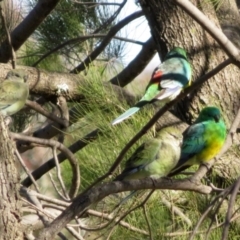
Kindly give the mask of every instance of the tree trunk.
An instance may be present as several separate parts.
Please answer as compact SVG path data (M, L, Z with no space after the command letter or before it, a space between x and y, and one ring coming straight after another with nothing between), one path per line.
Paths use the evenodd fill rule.
M21 225L20 223L21 219L20 208L19 185L19 176L16 170L15 165L14 147L11 140L9 136L8 130L3 120L3 117L0 115L1 132L0 137L0 182L1 182L0 186L1 190L0 207L0 234L2 240L18 240L23 239L23 234L21 231Z

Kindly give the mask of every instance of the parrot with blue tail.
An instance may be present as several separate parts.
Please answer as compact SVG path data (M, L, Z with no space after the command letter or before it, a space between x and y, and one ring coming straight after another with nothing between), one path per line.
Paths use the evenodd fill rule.
M134 114L147 104L152 103L156 101L160 101L162 106L168 102L174 99L179 95L183 88L188 87L191 83L191 77L192 73L191 66L188 59L186 51L182 48L179 47L175 47L167 54L163 62L155 69L153 73L150 81L146 88L145 94L144 95L137 104L136 104L114 120L110 124L115 125L119 123L128 118Z
M226 127L224 122L222 118L220 110L216 107L205 107L200 113L194 124L185 130L183 134L183 141L180 159L175 167L173 168L168 176L173 176L184 170L192 165L205 163L209 161L215 157L220 151L225 142L226 136Z

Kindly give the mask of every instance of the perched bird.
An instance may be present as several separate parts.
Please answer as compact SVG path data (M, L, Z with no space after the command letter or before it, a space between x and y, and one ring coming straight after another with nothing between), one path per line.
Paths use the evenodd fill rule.
M118 124L132 115L137 112L140 108L149 103L152 103L156 101L161 101L161 106L177 97L180 93L182 89L190 85L191 81L191 67L187 57L186 51L179 47L175 47L167 54L163 62L155 69L153 73L150 81L146 88L145 94L136 105L129 109L117 118L113 120L112 125Z
M1 82L0 87L0 113L5 116L9 116L14 114L23 108L28 97L29 93L29 88L27 84L25 82L24 75L24 71L22 70L10 70L8 74L5 81Z
M150 139L145 142L138 148L136 150L131 157L127 160L125 168L122 173L115 178L114 181L128 180L135 179L142 179L147 177L151 177L153 179L157 179L161 177L167 176L171 170L175 167L180 157L181 146L183 138L181 132L177 129L173 127L168 127L163 129L158 132L156 138ZM135 194L136 194L137 190L134 190L128 195L119 202L115 207L116 208L124 203Z
M176 165L180 157L182 138L183 138L181 132L177 129L173 127L167 127L158 132L156 138L150 139L145 142L138 148L136 150L126 163L125 168L122 173L115 178L115 181L123 180L138 179L149 177L156 179L167 175Z
M183 141L180 160L170 173L168 176L172 176L191 166L195 164L200 164L205 163L209 161L217 155L220 151L225 141L226 137L226 128L225 124L222 119L220 110L215 107L205 107L200 113L194 124L187 128L183 134Z

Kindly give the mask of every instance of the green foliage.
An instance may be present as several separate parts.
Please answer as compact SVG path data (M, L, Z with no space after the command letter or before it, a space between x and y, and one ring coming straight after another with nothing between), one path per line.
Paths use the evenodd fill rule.
M135 117L116 127L111 126L110 123L115 117L129 107L127 104L120 103L112 89L112 86L101 80L101 76L99 73L98 67L91 67L88 74L85 84L81 86L79 91L86 97L87 101L76 104L77 110L76 117L78 118L78 122L71 127L68 132L72 139L71 141L80 139L85 135L97 128L99 129L101 133L96 140L92 142L77 154L79 161L81 172L81 177L82 187L85 188L100 176L103 175L117 157L121 150L127 143L141 128L150 118L152 114L151 111L142 111ZM127 155L125 159L126 160L134 150L138 146L147 138L144 136ZM65 172L70 185L70 178L67 177L69 173Z
M22 50L22 54L23 56L19 58L18 63L22 65L30 66L34 63L40 58L41 54L41 53L45 51L43 47L39 45L34 43L35 42L28 41L24 46ZM62 60L61 56L56 53L55 54L51 54L48 58L42 59L44 60L40 62L38 66L39 68L44 69L50 71L55 71L64 72L65 69L66 71L66 67L64 65L63 58Z
M26 53L22 54L28 57L22 61L25 65L30 65L36 62L43 54L51 52L44 61L37 65L39 67L48 70L52 70L57 71L58 69L63 69L63 71L69 71L81 62L98 45L101 40L94 38L85 39L85 40L78 39L79 37L94 33L104 33L108 32L109 28L115 24L114 21L108 21L111 17L112 12L117 10L104 5L95 5L93 0L93 5L83 5L84 0L80 3L64 0L65 1L60 1L56 7L39 27L27 44ZM117 40L113 40L98 59L109 62L114 57L119 57L122 50L123 50L124 44ZM29 8L33 8L37 2L36 0L32 1L28 0ZM59 50L50 52L57 47Z
M97 21L96 13L94 8L88 8L84 5L75 3L71 1L64 0L59 2L59 3L46 20L40 25L36 34L37 41L41 43L46 49L50 49L67 40L80 35L83 33L84 28L89 28L93 23ZM38 1L34 1L35 3Z
M209 3L213 5L216 11L218 11L221 6L221 4L222 4L224 0L205 0L206 3Z

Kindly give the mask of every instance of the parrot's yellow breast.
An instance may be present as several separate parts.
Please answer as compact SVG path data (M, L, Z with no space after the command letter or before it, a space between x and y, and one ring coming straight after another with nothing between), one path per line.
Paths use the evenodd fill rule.
M221 149L223 145L223 144L222 140L221 142L214 142L203 149L200 153L196 155L196 157L198 161L198 162L202 162L203 163L209 161L217 155Z

